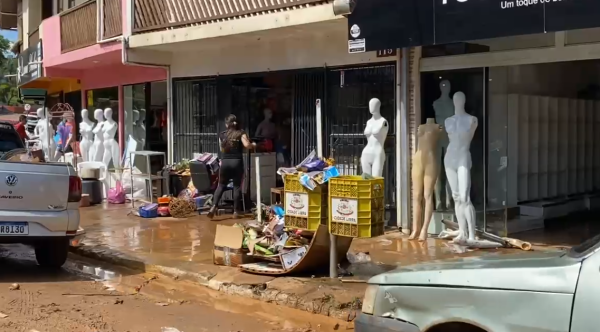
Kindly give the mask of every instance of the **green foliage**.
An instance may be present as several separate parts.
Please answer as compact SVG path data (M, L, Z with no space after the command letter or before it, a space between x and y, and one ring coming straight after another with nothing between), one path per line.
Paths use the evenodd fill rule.
M21 104L23 102L19 98L19 93L18 88L14 84L6 82L2 82L0 85L0 104L13 106Z
M19 91L17 87L17 80L15 76L6 76L9 75L17 75L18 61L16 57L10 53L11 43L8 39L0 35L0 103L4 105L18 105L23 102L19 99Z

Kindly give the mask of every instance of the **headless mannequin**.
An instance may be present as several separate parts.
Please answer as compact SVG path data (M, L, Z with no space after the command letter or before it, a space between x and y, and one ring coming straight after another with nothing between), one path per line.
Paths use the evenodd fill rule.
M96 109L94 113L94 118L96 119L97 123L95 127L92 131L94 135L94 140L90 154L91 161L103 161L104 149L102 130L105 122L104 120L103 111L100 109Z
M254 136L269 139L275 139L277 136L277 132L275 124L271 120L273 115L271 109L265 108L263 112L264 114L264 119L258 126Z
M92 131L94 127L94 123L89 119L88 110L86 109L82 109L81 112L82 121L79 126L80 134L81 134L80 151L82 159L85 162L90 161L91 156L90 154L93 142L93 133Z
M102 160L104 164L108 166L112 159L114 169L115 168L120 168L119 146L115 138L116 133L118 129L117 123L112 117L112 109L107 107L104 111L104 116L106 120L104 123L102 130L103 136L104 152Z
M47 110L44 110L44 108L39 108L36 112L39 120L34 130L34 135L40 139L45 156L46 161L54 161L55 154L56 148L56 143L54 140L55 132L53 128L49 124L46 115Z
M409 239L411 240L419 236L419 241L426 241L429 226L433 212L433 190L440 171L440 162L436 157L436 152L439 139L443 132L442 126L435 123L435 119L428 118L426 124L423 124L418 127L418 147L412 159L412 181L414 190L413 197L413 214L412 231ZM423 214L423 199L425 203L425 209ZM422 227L418 227L422 223Z
M449 137L449 143L447 152L444 159L446 175L452 191L453 198L455 202L455 212L459 227L458 232L451 232L454 237L453 243L464 245L471 247L488 248L500 247L500 244L491 241L477 240L475 236L475 210L470 198L471 177L470 172L472 165L472 161L470 151L470 145L478 125L477 118L466 113L465 108L465 103L466 99L465 94L461 92L456 92L453 97L455 109L455 115L445 120L445 127Z
M140 144L137 150L140 151L144 150L145 146L146 136L146 129L145 125L146 113L146 109L142 109L138 112L134 110L134 132L137 139Z
M454 105L452 100L450 97L451 85L448 80L442 80L439 85L441 93L440 98L433 102L433 106L435 113L435 119L437 124L444 125L447 118L448 118L454 115ZM436 210L451 209L452 205L450 198L451 196L451 190L448 182L441 168L435 187ZM436 152L436 157L440 163L448 147L449 141L447 132L444 130L441 136ZM441 199L445 196L445 202ZM444 192L445 195L441 194Z
M361 156L361 162L362 172L369 174L375 177L381 177L383 173L383 168L386 156L385 157L384 145L388 132L389 128L387 120L381 116L380 111L381 101L376 98L372 98L369 103L369 108L372 118L368 120L363 134L367 137L367 144L363 150Z

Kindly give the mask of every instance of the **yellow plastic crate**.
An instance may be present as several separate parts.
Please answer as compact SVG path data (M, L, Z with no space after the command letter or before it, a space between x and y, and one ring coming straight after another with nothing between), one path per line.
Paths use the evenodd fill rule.
M378 178L365 180L360 176L343 176L330 179L329 184L329 232L337 236L368 238L378 236L384 234L384 216L385 212L384 197L384 178Z
M318 186L313 192L309 190L300 184L298 174L284 175L284 192L285 226L291 228L307 230L312 231L316 231L321 224L327 224L328 210L327 185Z

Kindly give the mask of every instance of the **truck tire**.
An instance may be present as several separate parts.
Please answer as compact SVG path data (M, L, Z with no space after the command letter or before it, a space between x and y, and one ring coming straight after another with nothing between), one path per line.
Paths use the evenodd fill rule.
M51 268L59 268L63 266L67 259L69 247L69 241L66 239L56 241L51 241L38 244L35 245L35 254L37 263L42 267Z

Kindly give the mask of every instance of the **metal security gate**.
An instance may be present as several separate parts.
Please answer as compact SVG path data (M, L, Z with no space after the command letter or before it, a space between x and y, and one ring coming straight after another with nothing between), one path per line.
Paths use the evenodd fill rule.
M386 180L386 204L390 207L395 205L396 176L395 167L395 115L396 101L395 90L396 80L395 64L390 65L350 68L330 69L327 74L327 109L325 123L325 132L328 137L328 150L335 160L341 174L348 175L361 175L360 159L362 151L366 144L364 133L366 123L371 117L369 109L369 101L373 98L378 98L381 102L381 114L387 121L389 125L388 137L385 144L386 160L384 167L383 175Z
M295 165L301 162L313 149L316 150L316 100L321 99L323 103L325 74L323 70L318 71L314 71L295 74L293 82L292 139L292 164ZM325 112L324 106L321 112Z
M215 79L207 79L203 80L187 80L174 82L174 96L173 100L174 106L173 118L174 144L174 160L191 159L194 153L201 153L205 152L218 153L219 148L218 143L218 124L220 119L218 116L217 93L217 85Z

